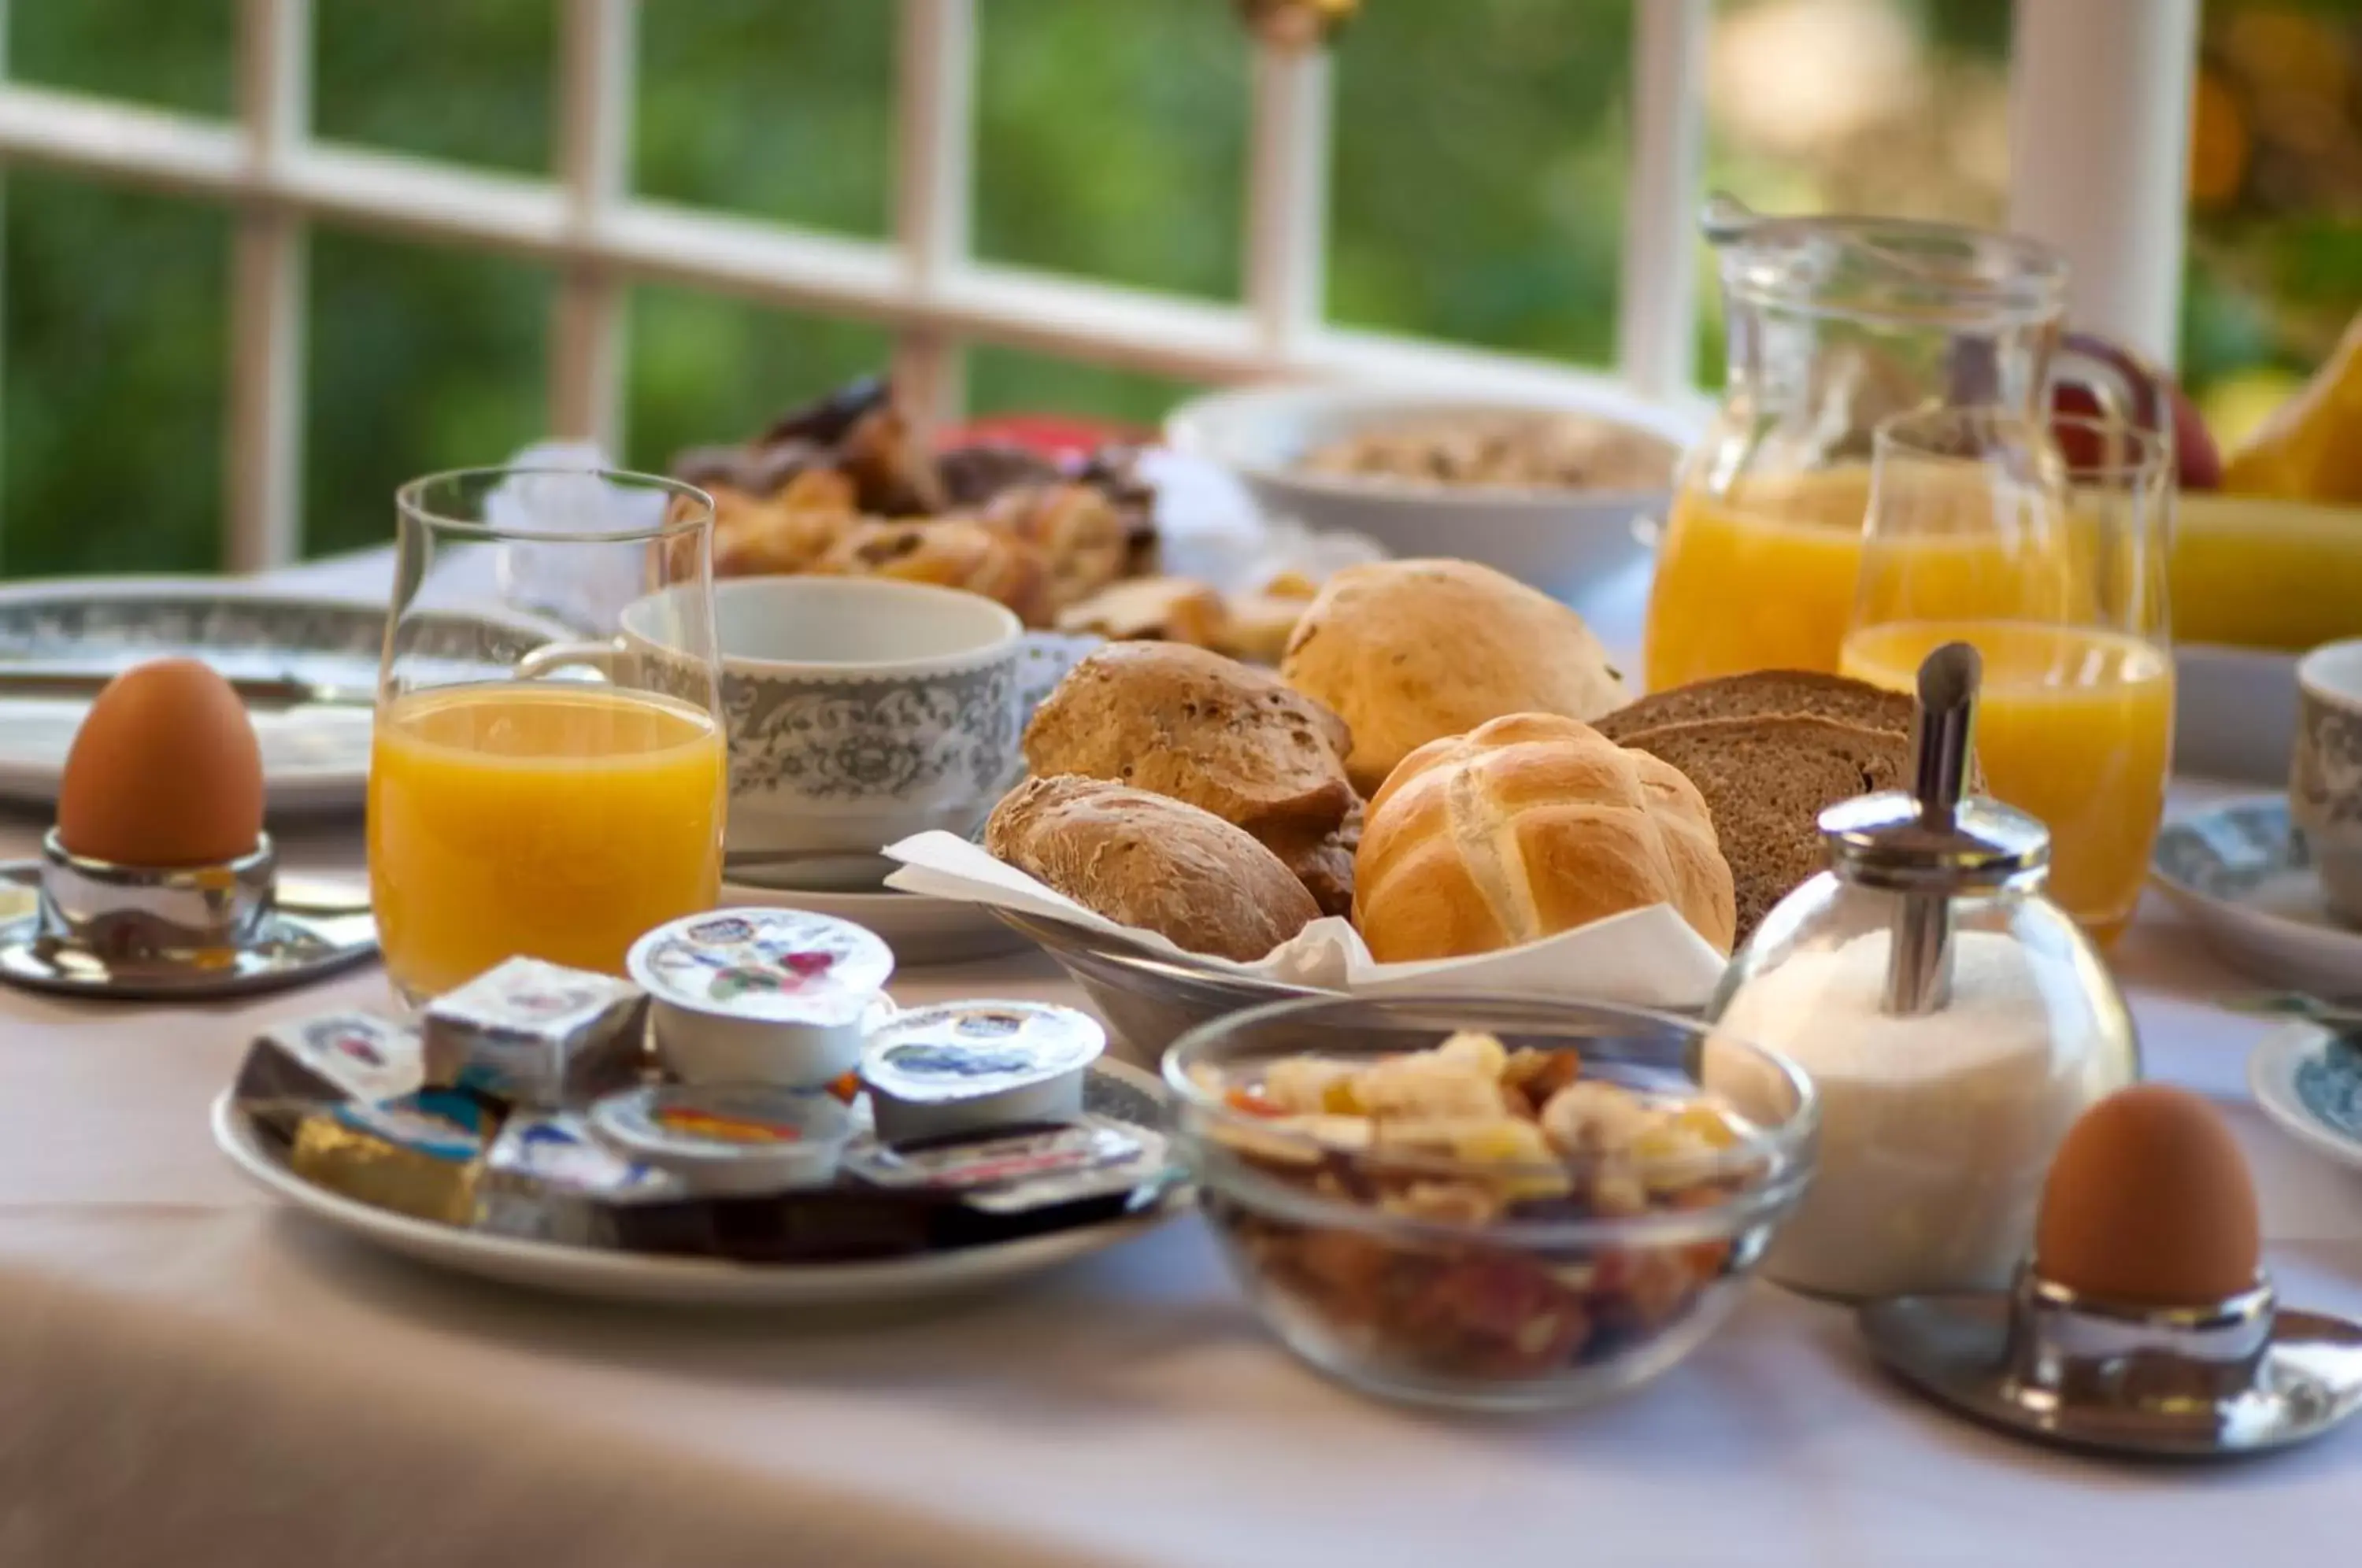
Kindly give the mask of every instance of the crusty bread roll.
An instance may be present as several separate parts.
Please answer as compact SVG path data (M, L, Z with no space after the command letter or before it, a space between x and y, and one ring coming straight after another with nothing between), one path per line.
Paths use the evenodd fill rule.
M1492 569L1463 561L1412 559L1351 567L1331 578L1297 624L1281 665L1287 683L1339 712L1352 733L1348 771L1357 790L1373 793L1405 757L1431 740L1464 734L1486 721L1512 713L1540 712L1589 721L1623 705L1627 694L1601 644L1575 612Z
M1734 886L1700 791L1678 769L1647 754L1620 748L1582 723L1554 715L1521 714L1494 720L1460 737L1431 743L1407 758L1370 804L1356 867L1355 922L1374 957L1388 962L1437 958L1504 949L1651 903L1670 903L1717 952L1729 953L1734 936Z
M988 852L1112 921L1158 933L1187 951L1252 962L1293 935L1319 913L1303 885L1270 851L1243 831L1202 810L1161 795L1087 778L1060 776L1032 778L997 805L987 824L985 843Z
M1341 761L1352 738L1335 714L1273 677L1202 648L1164 642L1121 642L1098 649L1076 667L1034 713L1022 745L1030 770L1038 775L1071 773L1132 785L1198 806L1264 840L1319 838L1339 826L1357 801Z

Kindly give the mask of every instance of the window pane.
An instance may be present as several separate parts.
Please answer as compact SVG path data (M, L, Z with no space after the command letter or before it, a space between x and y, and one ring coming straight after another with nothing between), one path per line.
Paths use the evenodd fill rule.
M315 129L321 138L529 172L546 172L552 165L552 84L556 8L548 0L470 0L465 5L388 5L381 0L318 0L316 14L317 83L314 96Z
M234 113L234 0L175 0L164 6L150 0L14 0L5 7L8 73L22 81L208 116L226 116Z
M2218 440L2235 445L2329 356L2349 319L2362 307L2362 17L2350 1L2207 0L2193 126L2189 247L2182 314L2181 369Z
M633 293L627 458L633 467L661 471L675 453L690 446L738 441L753 435L790 406L822 394L859 376L880 372L889 360L890 337L884 330L866 324L816 319L666 287L643 286Z
M1764 212L1873 212L1998 227L2005 222L2008 172L2007 115L2011 7L1987 0L1716 0L1706 88L1708 189L1727 191ZM1700 268L1700 380L1712 386L1724 381L1721 299L1711 264Z
M1238 293L1249 65L1248 39L1228 6L1203 0L997 0L980 7L977 247L981 257L1149 288L1232 299Z
M1057 359L1010 348L978 347L969 356L970 409L977 416L1009 414L1071 414L1153 428L1170 408L1204 389L1164 378Z
M1341 39L1337 64L1337 140L1329 290L1332 320L1596 363L1613 356L1628 142L1626 99L1632 0L1468 0L1455 5L1370 5Z
M766 216L862 236L883 236L889 229L896 6L866 0L701 0L696 5L652 5L642 8L635 188L652 197Z
M6 187L5 395L5 454L0 462L6 505L0 566L8 574L211 569L218 565L227 347L223 305L227 291L228 222L217 209L11 171Z
M554 280L546 271L511 259L393 244L376 237L322 231L312 238L304 550L315 556L383 541L393 534L392 491L404 480L438 469L501 463L546 429L545 361Z

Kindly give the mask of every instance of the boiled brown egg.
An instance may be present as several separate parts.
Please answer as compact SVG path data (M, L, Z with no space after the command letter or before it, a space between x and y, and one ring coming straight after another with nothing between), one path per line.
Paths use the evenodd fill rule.
M2090 1107L2066 1133L2048 1173L2037 1221L2035 1264L2040 1277L2092 1297L2151 1306L2202 1306L2249 1290L2257 1283L2260 1252L2257 1203L2245 1158L2219 1113L2203 1098L2169 1086L2145 1083L2119 1091Z
M61 781L57 827L65 849L79 856L140 867L181 867L229 861L253 851L262 830L264 796L260 753L251 723L237 693L215 670L197 660L172 657L138 666L114 678L96 696L71 746Z

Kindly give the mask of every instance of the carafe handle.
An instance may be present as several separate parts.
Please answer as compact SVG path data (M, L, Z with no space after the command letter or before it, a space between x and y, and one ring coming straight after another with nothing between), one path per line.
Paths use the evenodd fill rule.
M2081 387L2091 395L2100 418L2123 422L2171 441L2173 422L2165 373L2134 352L2089 332L2066 332L2052 363L2051 390L2062 385Z

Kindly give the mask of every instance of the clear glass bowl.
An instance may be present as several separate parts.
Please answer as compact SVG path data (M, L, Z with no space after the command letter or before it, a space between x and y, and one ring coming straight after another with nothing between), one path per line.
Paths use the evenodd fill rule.
M1607 1004L1389 996L1300 999L1235 1013L1187 1032L1165 1056L1164 1076L1177 1097L1177 1132L1206 1217L1249 1298L1283 1342L1312 1365L1373 1395L1450 1408L1509 1410L1584 1406L1631 1389L1679 1362L1722 1321L1811 1176L1818 1112L1809 1080L1782 1057L1716 1032L1688 1020ZM1348 1150L1288 1131L1238 1100L1276 1059L1301 1055L1360 1062L1430 1048L1462 1030L1493 1034L1507 1047L1578 1054L1577 1079L1610 1081L1658 1105L1695 1101L1711 1090L1745 1131L1703 1165L1694 1149L1661 1168L1628 1153L1616 1155L1627 1189L1636 1175L1650 1196L1642 1209L1599 1208L1601 1161L1525 1166L1391 1150ZM1513 1201L1496 1213L1462 1220L1431 1198L1471 1184L1527 1183L1532 1190L1573 1187L1568 1196Z

